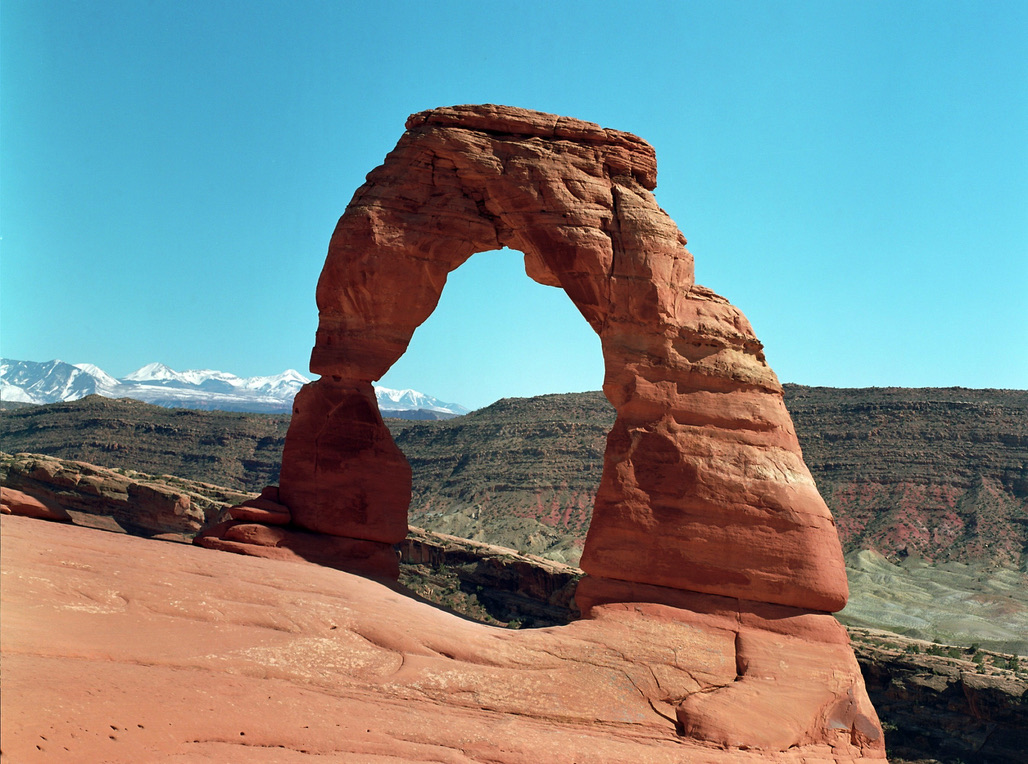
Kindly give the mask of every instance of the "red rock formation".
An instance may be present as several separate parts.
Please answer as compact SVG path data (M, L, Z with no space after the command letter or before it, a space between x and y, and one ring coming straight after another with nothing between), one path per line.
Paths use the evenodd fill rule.
M607 605L594 608L591 618L557 628L506 630L473 623L367 580L324 567L227 554L7 515L2 520L2 712L5 762L280 762L316 756L331 762L443 762L657 764L806 764L883 758L875 714L849 682L856 671L851 650L813 614L782 621L776 611L753 615L724 601L720 610L688 610L656 605Z
M820 755L839 761L883 755L882 734L844 633L826 612L842 609L848 592L835 524L804 463L781 389L747 320L731 303L693 282L692 260L681 233L653 198L657 167L652 147L634 136L571 119L506 107L465 105L412 115L400 142L357 192L335 229L317 291L320 320L310 369L321 377L298 394L284 450L278 499L308 538L336 539L334 564L351 552L353 569L380 576L396 575L389 549L406 536L410 470L383 423L370 386L403 354L416 328L433 312L449 273L477 252L506 246L523 251L529 277L564 290L601 339L605 365L604 392L617 411L581 565L587 574L576 598L592 621L572 624L568 633L608 646L620 627L649 633L654 643L626 645L624 654L642 659L655 686L628 679L650 708L685 735L715 745L770 753L821 745ZM206 545L281 552L296 530L234 521L207 536ZM492 698L492 689L463 673L461 691ZM644 658L655 644L675 656L669 665ZM471 663L491 662L468 644L461 649ZM622 612L632 613L629 624L609 625ZM580 701L562 697L561 709Z
M0 513L17 515L34 518L63 522L71 522L71 516L58 503L46 498L38 498L19 490L6 487L0 487Z
M194 537L193 544L212 549L272 559L312 562L319 565L338 568L369 577L382 577L394 580L398 577L398 554L392 546L373 541L302 530L293 525L289 508L279 502L278 486L266 486L259 497L250 498L225 510L222 522L205 529Z
M227 510L229 517L234 520L258 522L270 525L288 525L291 521L291 514L286 506L280 504L277 486L266 486L258 497L245 500Z
M282 522L271 525L265 518L253 521L231 519L206 529L195 537L194 543L206 548L271 559L312 562L319 565L336 568L374 578L397 579L399 572L398 554L391 546L371 541L311 532L282 526Z
M434 310L449 273L476 252L507 246L524 251L527 274L538 282L563 288L601 338L606 367L604 391L618 411L582 565L589 575L826 611L840 610L846 600L846 581L834 523L805 466L778 384L745 317L727 301L693 283L692 260L680 231L655 202L656 164L653 149L637 137L568 118L499 106L462 106L412 115L396 148L359 189L336 228L317 290L320 322L310 368L323 377L298 395L283 457L280 494L298 526L314 531L395 545L405 536L410 472L380 419L370 387L403 354L414 331Z
M71 520L66 510L80 515L112 518L119 526L144 534L192 535L216 518L227 503L247 497L244 493L195 482L110 469L78 461L65 460L38 454L0 454L0 475L6 495L12 489L32 497L40 503L60 510L51 519ZM24 508L13 513L27 513Z

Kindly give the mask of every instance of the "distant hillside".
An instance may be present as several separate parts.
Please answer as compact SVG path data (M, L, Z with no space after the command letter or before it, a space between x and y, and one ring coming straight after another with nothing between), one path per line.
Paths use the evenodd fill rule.
M1025 568L1028 545L1028 391L951 388L908 389L900 388L841 389L786 385L786 401L803 447L804 457L834 515L847 549L873 549L895 561L911 553L931 561L983 562Z
M787 385L786 396L808 464L837 520L846 550L873 549L894 562L912 553L930 561L950 561L1025 568L1028 543L1028 391L872 388L851 390ZM411 522L429 529L516 548L571 563L577 562L600 476L606 437L614 412L600 392L505 400L458 418L442 421L386 420L415 471ZM167 473L255 491L276 480L289 416L165 410L130 401L112 401L92 396L81 401L8 411L0 415L0 447L9 452L28 451L157 473Z
M1028 391L882 388L858 389L815 388L787 384L786 397L808 465L835 516L846 551L872 549L895 561L912 554L930 561L980 562L995 566L1025 567L1028 544ZM593 494L599 479L606 433L613 422L613 410L600 392L503 401L460 419L431 428L403 423L390 424L397 441L416 469L412 522L458 535L483 538L574 562L576 549L566 538L587 527Z
M431 530L515 548L577 565L592 510L592 501L601 476L606 437L613 422L613 410L600 392L504 400L456 419L443 422L421 423L387 420L396 441L410 461L414 475L411 522Z
M45 454L66 459L80 460L106 467L137 470L158 475L167 474L243 490L258 491L263 485L277 481L283 443L290 418L289 414L261 414L164 408L130 399L114 399L91 395L76 401L20 408L0 413L0 450Z

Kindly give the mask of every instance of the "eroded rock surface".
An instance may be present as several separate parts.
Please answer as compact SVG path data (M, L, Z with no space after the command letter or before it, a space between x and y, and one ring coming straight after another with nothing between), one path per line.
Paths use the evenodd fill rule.
M60 522L71 522L72 518L65 509L52 500L38 498L22 491L3 486L0 490L0 513L16 515Z
M804 464L779 386L747 321L734 305L693 282L692 260L683 235L655 201L656 161L653 148L637 137L573 119L499 106L462 106L412 115L396 148L358 190L336 228L317 290L320 321L310 369L323 376L298 394L283 457L281 496L299 526L315 531L395 545L405 537L410 471L381 421L370 387L403 354L414 331L434 310L449 273L477 252L507 246L524 252L527 274L538 282L563 288L601 339L606 368L604 391L617 410L581 567L591 576L827 611L843 607L847 586L835 525Z
M322 377L299 391L284 448L278 500L289 512L290 526L233 521L205 535L202 544L277 556L301 533L333 548L336 568L348 554L361 574L396 578L393 547L406 537L412 473L379 413L372 386L404 352L415 330L434 311L449 273L477 252L506 246L523 251L527 275L543 284L562 288L600 338L605 362L604 393L617 411L581 564L586 573L575 595L585 620L564 627L572 638L609 647L623 628L629 642L615 649L623 661L646 666L638 677L622 666L616 678L592 676L587 684L635 688L636 698L607 707L570 695L548 708L553 691L537 688L537 713L618 723L654 713L686 738L709 745L775 754L810 746L835 759L883 756L882 734L843 630L828 614L845 606L848 585L834 522L805 465L778 383L746 318L725 299L696 284L685 238L654 200L656 161L652 147L633 135L562 117L498 106L462 106L413 114L399 143L357 192L337 225L317 290L319 326L310 369ZM542 631L530 637L466 637L462 653L472 665L508 666L485 645L515 644L533 654L512 661L560 673L544 656L562 655L563 645L532 648ZM504 713L525 714L469 673L462 670L458 691ZM416 659L410 667L420 688L434 686L416 671ZM496 675L507 693L520 679ZM574 695L575 683L556 682Z
M7 515L2 522L2 709L4 757L16 761L166 761L281 762L313 756L338 762L421 761L511 764L594 762L845 762L881 756L863 734L877 728L873 710L847 686L855 665L848 644L816 614L789 625L743 612L729 602L695 611L656 605L603 605L588 620L546 629L511 631L470 622L366 579L329 568L237 555ZM753 739L766 742L765 750L734 748L743 727L725 727L735 713L755 725ZM679 735L684 724L694 736Z
M228 505L247 499L250 494L166 475L155 476L128 470L114 470L83 462L35 454L5 454L0 451L0 480L3 484L4 504L14 514L25 514L46 519L71 520L86 524L98 524L113 530L120 529L143 535L172 534L190 538L200 529L213 522ZM47 508L50 514L33 513L30 502L8 503L8 493L27 495L36 503Z

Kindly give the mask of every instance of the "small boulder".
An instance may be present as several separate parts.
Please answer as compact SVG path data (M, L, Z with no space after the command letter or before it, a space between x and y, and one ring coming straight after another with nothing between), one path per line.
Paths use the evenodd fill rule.
M291 514L287 507L265 497L264 491L260 497L246 500L228 510L229 517L234 520L280 526L288 525L291 520Z
M63 507L51 500L44 498L39 498L18 490L4 487L0 489L0 513L16 515L61 522L71 522L72 518Z

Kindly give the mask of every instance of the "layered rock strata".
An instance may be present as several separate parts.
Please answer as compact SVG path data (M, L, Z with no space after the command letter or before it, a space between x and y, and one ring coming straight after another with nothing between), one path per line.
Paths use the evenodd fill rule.
M653 148L637 137L576 120L507 107L469 106L438 109L412 116L399 143L356 193L336 228L317 290L320 320L310 368L323 377L299 392L284 450L279 490L296 524L309 530L393 545L405 537L410 472L381 419L370 388L405 351L414 331L435 309L448 274L476 252L507 246L524 252L527 274L537 282L563 288L601 339L605 363L604 391L617 410L582 565L590 576L826 611L841 609L847 596L842 557L832 519L804 464L780 388L746 319L734 306L693 281L692 258L677 227L655 202L656 162Z
M0 454L0 481L3 485L3 512L96 525L111 530L121 530L144 536L166 534L188 538L216 520L225 507L249 497L246 493L169 476L153 476L129 470L114 470L87 463L36 454Z
M386 577L396 576L391 549L405 538L412 472L381 418L371 386L405 352L415 330L434 311L449 274L477 252L509 246L524 253L526 272L534 281L563 289L600 338L605 364L604 392L618 414L607 440L603 473L581 562L586 574L576 596L583 615L597 620L626 608L680 624L732 670L672 691L654 675L680 734L721 746L777 751L810 744L841 745L836 757L882 756L882 736L844 633L827 613L841 609L848 597L843 560L834 522L804 463L781 389L746 318L727 300L696 284L685 238L655 201L656 163L653 148L633 135L562 117L499 106L460 106L415 114L396 147L357 192L336 227L317 289L319 324L310 370L322 377L298 393L283 455L278 498L296 528L353 546L355 570ZM281 526L232 524L220 539L280 548Z

